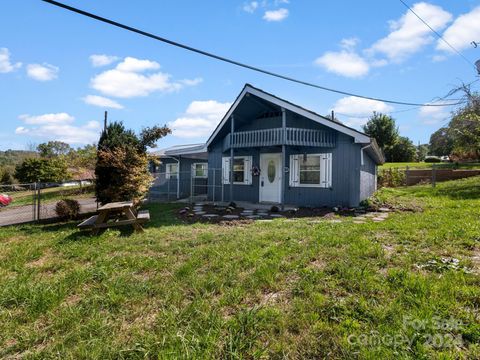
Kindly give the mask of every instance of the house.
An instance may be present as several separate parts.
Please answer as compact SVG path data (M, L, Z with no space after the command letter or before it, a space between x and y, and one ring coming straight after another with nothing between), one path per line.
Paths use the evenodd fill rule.
M250 85L246 85L205 144L198 144L173 147L157 153L162 162L159 168L153 170L160 174L152 189L152 194L163 194L168 186L168 193L177 198L202 195L209 201L239 201L301 206L358 206L361 201L367 198L376 190L377 165L384 163L384 158L374 139L341 123L315 113Z

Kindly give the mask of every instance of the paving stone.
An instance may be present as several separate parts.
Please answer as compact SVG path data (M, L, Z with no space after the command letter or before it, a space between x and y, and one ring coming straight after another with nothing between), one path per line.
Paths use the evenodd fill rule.
M258 222L271 222L274 220L270 219L259 219Z
M195 213L195 215L203 215L207 213L204 211L194 211Z
M280 218L284 217L284 215L278 214L270 214L270 217L276 218Z
M245 209L241 212L244 213L248 213L252 214L254 211L255 210L251 210Z
M359 221L355 220L354 222L353 220L353 223L358 224L365 224L365 221Z
M334 223L341 223L342 221L338 219L331 219L333 220L329 220L329 222Z
M382 207L377 210L380 212L388 212L392 211L390 209L385 207Z
M246 218L251 219L258 219L261 217L257 215L247 215Z
M381 217L375 217L371 219L375 222L380 222L385 220L385 218Z
M204 214L203 217L210 218L218 217L218 215L216 214Z
M237 215L224 215L223 218L228 219L237 219L240 217Z

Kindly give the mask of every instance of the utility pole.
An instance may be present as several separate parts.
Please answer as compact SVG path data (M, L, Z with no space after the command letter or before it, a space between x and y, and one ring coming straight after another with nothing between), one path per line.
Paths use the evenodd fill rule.
M104 132L108 131L107 130L107 119L108 113L106 110L104 113Z

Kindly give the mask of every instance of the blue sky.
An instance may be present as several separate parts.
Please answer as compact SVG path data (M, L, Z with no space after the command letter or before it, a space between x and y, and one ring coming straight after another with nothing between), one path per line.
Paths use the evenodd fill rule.
M61 140L77 146L97 140L104 109L109 111L109 120L120 120L137 131L145 126L169 124L174 133L158 143L159 147L204 141L246 82L322 114L326 114L335 109L341 121L358 129L373 110L392 113L402 133L416 142L427 142L431 133L446 123L451 108L416 108L403 112L407 107L350 98L294 84L219 62L73 14L38 0L6 1L1 3L0 23L0 149L23 149L47 140ZM197 47L290 76L331 87L381 98L424 103L443 96L460 81L471 82L477 78L473 67L447 48L398 1L320 1L316 0L202 1L122 1L64 0L68 4ZM480 41L480 1L449 1L408 2L422 17L473 63L480 58L480 48L474 49L469 42Z

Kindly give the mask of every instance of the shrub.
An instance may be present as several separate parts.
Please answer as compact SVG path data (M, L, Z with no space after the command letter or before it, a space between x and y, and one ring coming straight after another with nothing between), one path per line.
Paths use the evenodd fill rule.
M406 175L405 170L396 168L388 168L390 169L385 169L378 173L378 187L396 187L406 185Z
M437 163L441 162L441 158L436 156L427 156L424 160L424 162L429 163Z
M66 219L73 219L77 218L80 212L80 205L78 201L73 199L63 199L59 201L58 201L55 208L55 211L58 217Z

